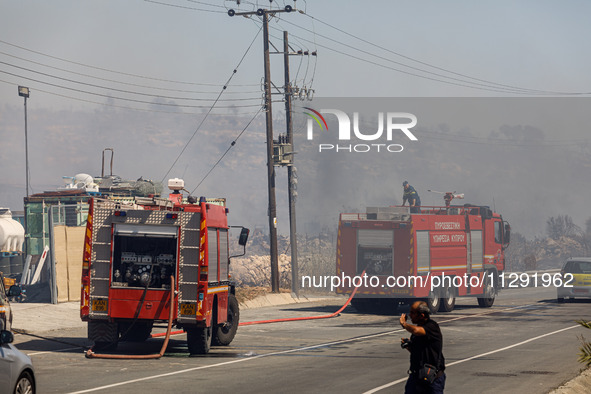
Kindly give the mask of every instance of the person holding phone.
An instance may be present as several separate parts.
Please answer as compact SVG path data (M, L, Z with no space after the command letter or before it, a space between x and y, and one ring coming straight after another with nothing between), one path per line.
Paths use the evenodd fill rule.
M413 324L408 323L407 315L403 313L400 318L400 326L411 334L411 338L401 338L401 346L410 352L410 363L409 376L405 388L405 394L424 393L443 393L446 379L445 370L445 360L442 351L443 339L439 324L430 318L430 310L426 302L422 301L416 301L411 306L409 315Z

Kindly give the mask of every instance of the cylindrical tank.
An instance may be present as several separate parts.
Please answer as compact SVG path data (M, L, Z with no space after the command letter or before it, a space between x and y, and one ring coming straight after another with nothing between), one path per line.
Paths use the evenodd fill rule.
M0 208L0 251L7 252L22 252L22 248L25 236L25 231L22 225L17 221L13 219L10 209L6 208Z
M0 256L0 272L1 272L6 276L12 273L12 267L11 265L12 261L11 257L8 257Z

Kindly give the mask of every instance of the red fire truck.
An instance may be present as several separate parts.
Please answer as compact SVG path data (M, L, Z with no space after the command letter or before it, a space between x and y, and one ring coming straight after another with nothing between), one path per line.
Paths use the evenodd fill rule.
M235 336L239 321L239 309L234 286L229 274L229 228L227 222L228 210L223 199L209 200L203 197L198 201L183 203L178 187L169 199L136 197L133 204L116 202L112 200L91 199L84 246L81 303L81 319L88 322L88 338L95 342L95 348L114 348L119 340L144 341L150 336L154 323L169 321L170 297L174 297L173 323L186 331L189 353L202 354L209 352L210 345L228 345ZM249 230L243 227L238 244L245 247Z
M352 303L359 311L372 311L395 310L400 303L408 303L418 299L425 299L432 312L453 310L457 297L469 296L477 297L480 307L492 307L500 285L499 277L505 268L504 250L508 247L510 238L510 225L487 206L451 206L446 199L447 207L421 207L419 213L411 213L410 207L368 207L365 213L344 213L340 215L336 260L338 284L337 293L350 293L356 285L361 285Z

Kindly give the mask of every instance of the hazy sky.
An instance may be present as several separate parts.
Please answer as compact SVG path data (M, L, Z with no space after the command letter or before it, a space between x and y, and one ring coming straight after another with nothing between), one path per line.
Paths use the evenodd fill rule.
M317 98L314 103L327 120L327 131L314 124L311 141L305 133L296 133L298 173L303 173L298 182L299 200L302 222L315 223L317 227L330 226L340 212L365 212L367 207L401 204L402 182L407 180L418 190L423 207L444 205L442 192L464 193L464 199L453 200L453 204L488 205L510 222L514 230L530 237L544 235L548 217L569 214L581 228L591 215L588 198L591 193L591 145L586 137L591 121L591 98L470 98ZM350 139L339 140L340 125L329 109L340 109L348 114L359 113L359 130L367 139L379 130L378 113L403 112L415 115L418 124L410 130L417 139L411 140L398 130L393 130L391 140L386 137L386 120L382 121L382 137L377 140L361 140L352 131ZM296 112L296 120L307 122L309 118L300 107ZM403 123L409 123L406 119L396 118Z
M466 78L429 67L433 66L495 83L530 89L564 92L591 92L590 60L587 41L591 34L588 18L591 8L588 1L478 1L423 1L419 2L387 1L275 1L280 6L294 4L307 13L284 13L270 23L271 34L281 39L283 30L289 30L293 49L318 50L318 59L304 60L297 76L299 84L313 85L318 96L329 97L491 95L499 93L464 87ZM76 108L81 104L73 99L62 99L41 90L92 101L105 102L103 98L30 81L24 77L98 93L110 93L106 90L55 79L13 67L15 65L56 76L107 87L146 92L147 90L73 74L77 72L119 81L164 88L218 92L215 88L188 84L193 83L223 85L261 27L257 18L228 17L225 6L245 11L259 7L243 0L239 9L234 1L212 1L166 0L155 2L135 0L125 1L2 1L0 17L0 75L0 98L2 105L19 103L14 85L24 84L36 91L32 97L37 108ZM244 61L231 85L259 84L262 74L262 40L259 36ZM185 85L140 79L90 68L29 52L35 51L58 58L108 70L185 83ZM461 79L447 83L415 77L385 67L393 68L439 80L444 78L400 65L395 62ZM295 75L301 59L293 57L291 75ZM146 108L138 103L116 101L117 104L138 108ZM282 83L283 73L275 72L277 82ZM275 54L277 67L281 66L282 59ZM419 64L394 53L424 62ZM68 71L52 69L45 66L64 68ZM282 42L278 39L274 43L279 49ZM161 89L153 93L166 94ZM188 96L176 93L169 96ZM113 96L122 95L111 90Z
M24 192L24 128L23 99L17 95L17 85L29 86L32 94L28 102L31 184L35 193L60 184L62 176L83 172L100 173L100 153L104 147L116 146L116 173L128 178L146 177L161 180L198 125L239 63L238 69L212 113L227 113L229 108L234 122L217 115L203 125L204 139L199 132L170 174L189 178L191 191L259 108L263 73L261 25L259 18L229 17L226 10L248 11L269 5L268 1L254 2L216 1L165 0L157 1L81 1L0 0L0 203L17 211ZM586 1L443 1L296 1L273 2L274 7L294 6L306 13L281 13L269 23L275 47L282 48L282 31L288 29L292 48L319 52L317 56L291 56L291 76L297 86L313 88L317 97L444 97L457 96L512 97L578 94L591 92L591 61L587 38L591 37L591 4ZM225 163L213 173L220 176L204 184L206 194L261 194L254 217L266 216L265 158L252 159L264 150L263 117L258 118L254 129L234 149L234 167ZM232 172L253 167L247 177L253 190L229 191L223 187L227 179L246 178ZM283 84L282 55L271 55L273 80L278 87ZM586 138L587 130L559 130L569 138ZM248 208L240 205L237 210L246 221ZM276 102L274 108L279 115L284 105ZM226 125L210 126L214 120ZM265 225L266 218L254 224Z

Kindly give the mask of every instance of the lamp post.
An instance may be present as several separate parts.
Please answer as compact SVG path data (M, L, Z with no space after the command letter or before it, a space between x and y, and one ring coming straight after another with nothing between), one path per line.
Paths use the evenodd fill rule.
M25 125L25 143L26 165L26 196L29 197L29 173L28 148L27 125L27 99L29 96L29 88L22 86L18 86L18 90L19 96L24 97L24 103Z

